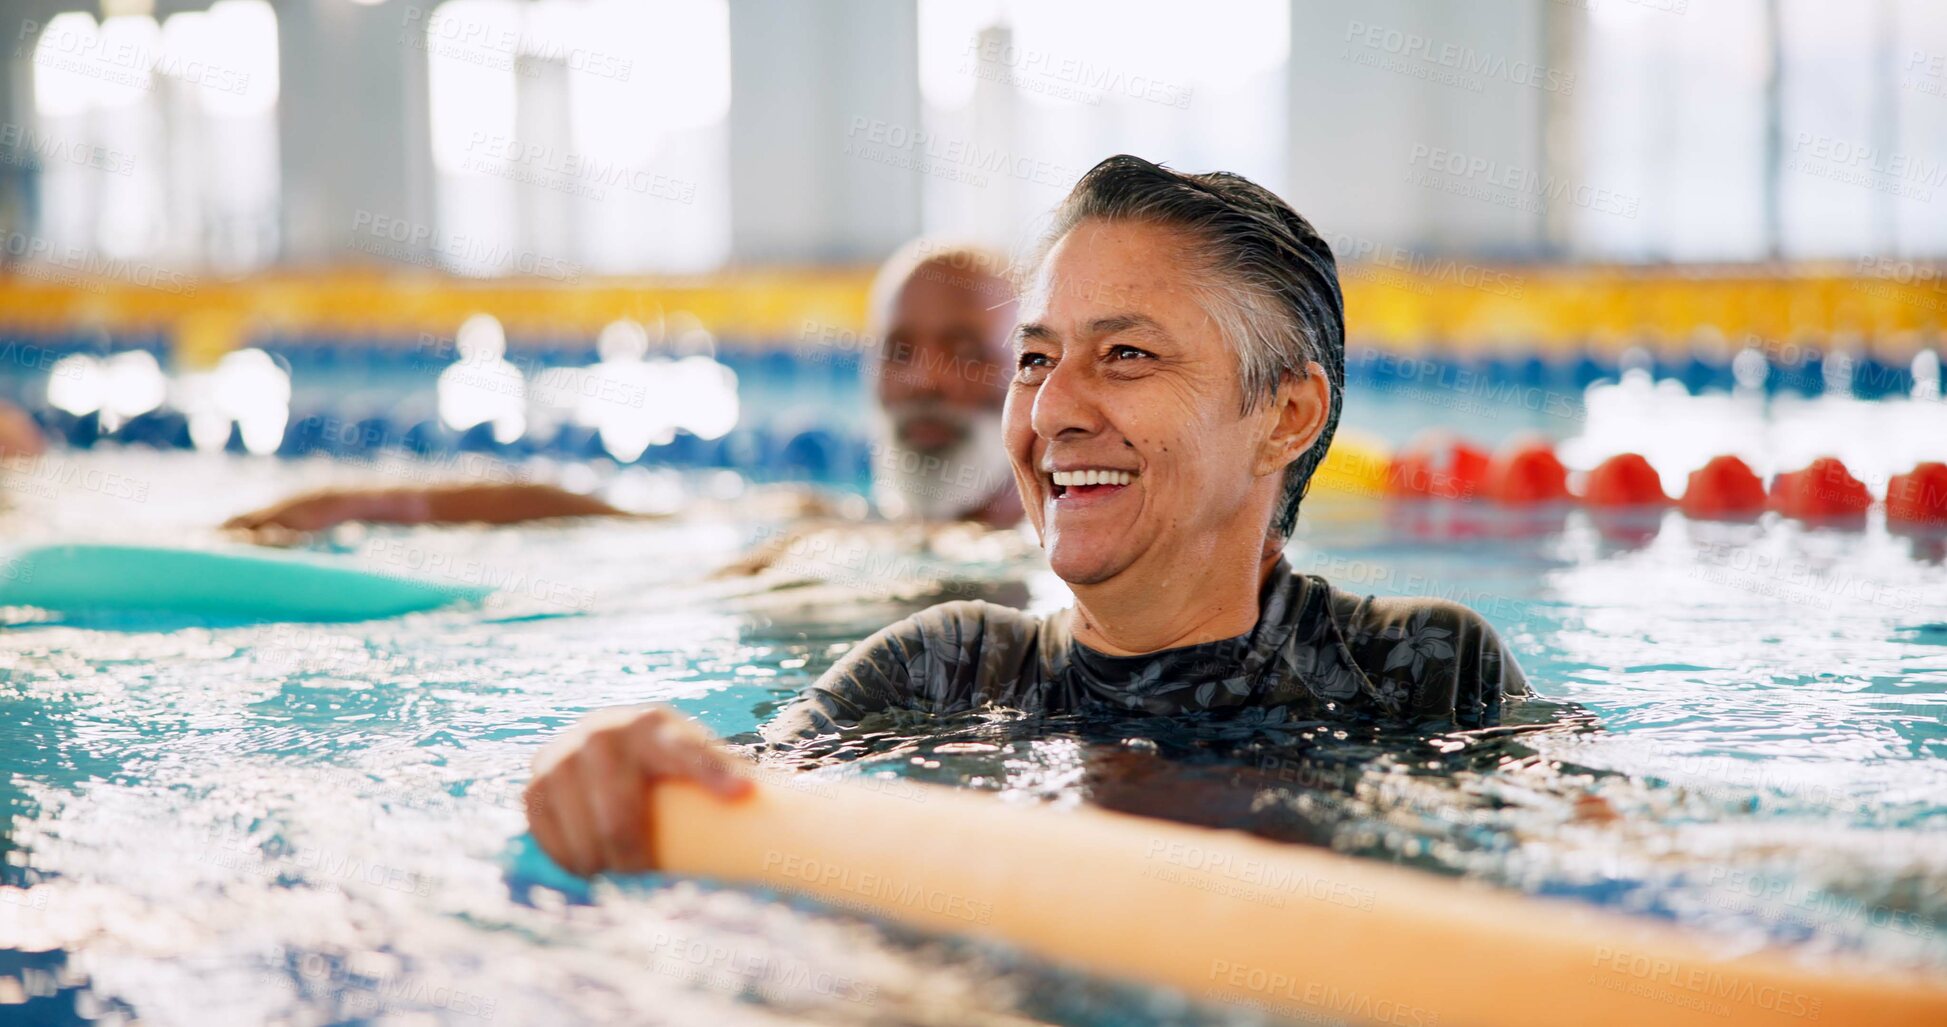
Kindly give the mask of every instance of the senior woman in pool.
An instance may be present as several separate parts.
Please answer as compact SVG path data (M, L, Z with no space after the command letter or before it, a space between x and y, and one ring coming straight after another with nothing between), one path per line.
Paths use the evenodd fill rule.
M1126 155L1094 167L1061 205L1022 300L1015 373L1004 408L1004 437L1023 504L1055 571L1073 590L1075 606L1043 617L978 601L939 604L865 639L764 729L773 742L819 736L891 709L949 713L991 704L1036 713L1102 708L1160 715L1183 713L1374 722L1433 730L1496 725L1504 699L1526 695L1525 678L1492 629L1475 612L1447 601L1360 598L1293 570L1281 553L1337 422L1343 385L1343 308L1332 252L1308 222L1267 189L1229 173L1187 175ZM694 723L663 707L637 707L594 713L538 754L527 806L535 839L560 864L579 873L647 868L641 802L653 779L689 777L731 802L750 790L739 760Z

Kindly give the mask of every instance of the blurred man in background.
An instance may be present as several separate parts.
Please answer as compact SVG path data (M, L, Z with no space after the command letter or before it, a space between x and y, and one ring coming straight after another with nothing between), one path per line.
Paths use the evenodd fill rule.
M1016 313L1016 296L998 254L970 246L944 246L922 239L908 245L886 263L875 282L871 302L873 335L880 343L866 365L878 399L874 451L875 501L890 518L913 517L931 521L974 520L998 528L1017 523L1023 514L1001 442L1001 420L1007 382L1011 379L1010 336Z
M1008 357L1016 300L1002 257L982 249L921 240L909 244L887 261L873 283L866 371L875 388L873 459L875 501L889 518L933 522L967 521L990 527L1014 526L1023 516L1000 437L1001 410L1012 371ZM290 541L293 535L325 530L348 521L395 524L514 523L551 518L627 515L599 499L543 484L463 484L381 489L335 489L307 494L233 518L223 526L262 542ZM736 566L747 572L770 565L767 551L782 549L798 535L780 537ZM806 513L829 512L826 504L811 504Z
M1023 513L1002 442L1002 417L1007 385L1013 376L1011 335L1016 317L1016 293L1003 258L988 249L918 238L884 262L871 287L863 369L877 402L872 418L873 499L880 512L896 525L919 526L919 535L904 531L861 533L859 525L830 520L831 510L806 510L812 517L754 547L745 557L719 570L719 578L773 571L807 582L852 574L859 550L954 552L974 559L963 544L1020 523ZM1012 550L988 548L987 557Z

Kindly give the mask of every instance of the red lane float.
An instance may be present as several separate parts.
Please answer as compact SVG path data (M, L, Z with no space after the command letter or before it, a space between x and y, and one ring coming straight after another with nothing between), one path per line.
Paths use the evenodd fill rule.
M1891 523L1936 526L1947 526L1947 464L1929 461L1919 463L1908 473L1893 476L1890 480L1886 501L1887 519Z
M1487 451L1449 433L1436 430L1418 435L1395 455L1388 470L1388 492L1396 496L1470 500L1478 493L1490 459Z
M1396 497L1466 500L1482 497L1503 505L1530 506L1576 499L1593 509L1620 509L1663 506L1673 503L1653 466L1639 453L1622 453L1604 460L1586 475L1579 497L1568 488L1568 473L1549 440L1533 438L1510 442L1492 455L1465 439L1435 428L1416 437L1391 458L1386 469L1385 492ZM1683 514L1694 519L1753 519L1768 508L1801 520L1827 521L1859 519L1874 502L1870 491L1835 457L1820 457L1803 469L1777 474L1768 491L1762 480L1744 460L1728 454L1715 457L1690 474L1678 505ZM1890 480L1885 502L1890 524L1947 526L1947 463L1927 461Z
M1692 518L1729 520L1755 518L1766 509L1767 497L1763 480L1743 461L1736 456L1719 455L1689 475L1686 489L1680 503L1681 512Z
M1850 519L1862 517L1872 500L1868 487L1852 476L1841 461L1833 457L1820 457L1804 469L1779 474L1772 483L1770 501L1772 508L1790 517L1806 520Z
M1663 505L1670 503L1656 471L1642 455L1634 453L1622 453L1605 460L1590 471L1584 484L1583 501L1588 507L1617 508Z
M1483 476L1483 492L1488 498L1504 504L1524 505L1545 503L1572 499L1567 484L1567 471L1546 439L1513 442L1494 456Z

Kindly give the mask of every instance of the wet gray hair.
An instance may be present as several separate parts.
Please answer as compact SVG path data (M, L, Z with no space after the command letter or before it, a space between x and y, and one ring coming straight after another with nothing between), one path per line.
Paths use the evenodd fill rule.
M1174 257L1199 281L1199 301L1237 355L1246 415L1271 399L1286 376L1307 377L1309 363L1318 362L1328 378L1331 405L1320 438L1288 467L1270 527L1280 538L1289 538L1311 478L1327 452L1339 420L1344 384L1344 324L1342 295L1331 248L1308 221L1268 189L1230 172L1185 174L1130 155L1116 155L1101 162L1083 176L1054 213L1052 223L1028 268L1031 275L1058 241L1086 219L1148 223L1182 231L1194 244Z

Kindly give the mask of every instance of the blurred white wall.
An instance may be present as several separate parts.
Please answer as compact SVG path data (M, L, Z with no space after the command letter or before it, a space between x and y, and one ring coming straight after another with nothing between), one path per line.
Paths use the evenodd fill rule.
M0 26L16 43L0 52L0 225L11 237L0 262L26 265L62 252L227 274L275 262L538 276L564 282L607 273L705 272L725 265L869 263L921 231L1017 247L1078 175L1107 154L1128 151L1190 170L1235 169L1281 191L1351 258L1439 253L1510 259L1673 261L1947 255L1947 16L1933 0L1471 0L1210 0L1194 8L1144 0L276 0L274 53L227 44L186 65L172 43L194 24L262 20L259 0L116 0L104 6L68 0L10 0ZM114 53L82 40L98 23L101 37L152 40L135 85ZM82 35L49 32L58 15Z
M427 122L427 60L422 50L401 41L426 5L413 6L399 0L370 6L345 0L300 0L277 5L283 86L279 109L279 140L284 197L284 262L304 266L373 262L430 264L431 231L405 232L380 253L354 245L381 219L429 227L434 218L431 140Z
M1533 252L1545 241L1541 205L1529 191L1499 184L1544 171L1543 112L1550 61L1543 24L1561 7L1543 0L1485 0L1464 4L1431 4L1409 0L1318 0L1300 5L1293 21L1290 70L1290 179L1287 198L1343 247L1407 246L1495 253Z
M733 250L739 260L753 262L873 261L883 257L919 230L921 178L904 167L853 158L846 148L878 125L914 130L919 124L916 0L842 0L836 3L805 3L800 0L736 0L731 5L733 99L730 128Z

